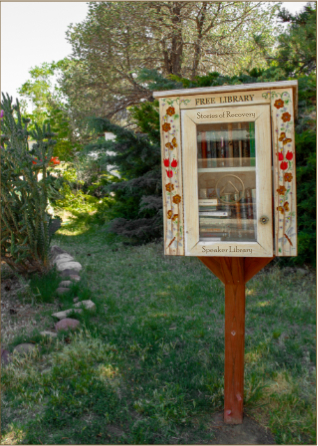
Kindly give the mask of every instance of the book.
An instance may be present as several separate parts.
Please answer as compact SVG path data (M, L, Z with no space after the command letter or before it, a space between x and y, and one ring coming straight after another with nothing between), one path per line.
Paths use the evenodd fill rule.
M250 147L250 166L255 166L255 136L254 123L250 122L249 125L249 129Z
M247 219L253 219L253 204L251 188L246 188L245 193L245 198L247 206L246 205Z
M198 164L198 168L201 168L202 166L202 152L201 141L202 137L201 132L198 132L197 137L197 148Z
M206 132L201 132L201 141L202 159L202 166L203 168L207 168L207 147Z
M207 167L212 167L212 148L211 133L213 132L208 131L206 132L207 148Z
M233 154L234 150L233 145L233 133L232 129L233 129L232 123L229 123L228 126L228 164L226 164L230 167L233 167L234 163L233 162Z
M199 206L215 206L219 204L219 200L216 198L212 199L199 199Z
M211 144L211 149L212 163L211 167L217 167L217 145L215 137L215 132L213 131L210 132Z
M226 217L228 216L228 212L224 211L199 211L199 216L207 216L222 217Z

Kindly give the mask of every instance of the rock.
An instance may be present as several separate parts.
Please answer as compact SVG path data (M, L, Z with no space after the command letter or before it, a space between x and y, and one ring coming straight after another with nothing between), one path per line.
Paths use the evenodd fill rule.
M65 293L69 291L69 288L62 287L58 287L56 291L56 293L60 295Z
M78 302L79 298L77 297L76 296L73 300L74 303Z
M69 280L64 281L60 282L59 287L66 288L68 287L73 283Z
M43 331L39 333L43 336L56 337L57 337L57 333L49 331Z
M62 330L75 329L80 325L80 322L77 320L69 318L67 318L62 320L61 320L55 324L55 329L58 331Z
M73 312L78 313L82 313L82 309L69 309L67 310L66 310L55 313L52 314L52 317L54 317L60 320L67 318L67 316Z
M10 354L8 350L2 349L1 350L1 364L6 365L10 362Z
M13 352L15 352L19 354L28 354L32 352L36 347L35 344L29 343L23 343L18 345L14 348Z
M79 262L73 261L68 261L70 262L59 263L56 265L58 271L63 271L67 269L70 269L75 270L76 273L80 271L82 268L81 264Z
M90 300L84 300L79 302L74 305L76 307L83 307L88 310L95 310L96 308L96 306L94 302Z
M59 263L63 263L69 261L73 261L74 259L71 255L67 253L63 253L56 256L53 262L53 263L57 264Z
M60 273L60 277L69 277L74 276L79 277L77 273L78 273L78 271L70 269L66 269L61 272Z
M50 255L51 258L55 258L57 255L62 254L67 252L58 246L56 245L52 245L54 246L51 246Z
M80 281L81 279L79 275L71 275L69 276L72 281Z
M309 274L309 271L303 268L296 268L296 273L301 276L305 276L305 275Z

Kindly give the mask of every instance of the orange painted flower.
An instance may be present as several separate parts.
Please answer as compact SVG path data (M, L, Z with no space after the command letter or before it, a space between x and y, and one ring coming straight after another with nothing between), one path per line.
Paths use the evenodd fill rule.
M292 139L290 138L286 138L285 140L284 138L283 145L289 144L288 143L292 142Z
M174 220L178 219L178 214L174 214L172 218L172 221L176 221Z
M178 204L181 202L181 196L177 194L177 196L176 194L173 198L173 203Z
M172 210L169 210L167 213L167 218L170 219L172 218Z
M169 142L165 144L165 148L166 147L171 150L175 149L174 148L173 145Z
M278 109L283 107L284 105L284 101L281 99L277 99L274 104L274 106Z
M282 118L283 122L287 122L290 121L291 117L291 116L288 112L284 112L286 113L283 113L281 120Z
M169 116L173 116L175 113L175 108L173 107L169 107L166 111L166 112Z
M286 191L286 188L283 184L281 187L280 185L278 189L277 190L278 194L280 195L284 195Z
M164 123L162 126L162 128L164 132L169 132L167 131L171 130L171 127L169 123Z
M171 192L174 190L174 185L171 183L169 183L165 185L166 189L166 191Z
M282 206L278 206L277 209L281 214L284 214L284 208Z
M285 173L284 176L284 181L289 182L291 182L293 178L293 177L292 173Z
M286 133L285 132L281 132L279 139L279 141L283 141L286 137Z

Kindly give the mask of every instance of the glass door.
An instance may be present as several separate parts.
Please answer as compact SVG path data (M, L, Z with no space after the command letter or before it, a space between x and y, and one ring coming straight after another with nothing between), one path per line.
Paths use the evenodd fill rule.
M186 255L218 255L268 257L273 254L272 208L270 108L266 104L256 106L234 107L216 110L183 110L181 115L182 123L183 170L185 224L185 243Z

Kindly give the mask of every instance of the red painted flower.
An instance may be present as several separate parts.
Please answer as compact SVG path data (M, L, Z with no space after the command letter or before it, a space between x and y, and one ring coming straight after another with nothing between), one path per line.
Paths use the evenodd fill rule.
M174 159L171 164L171 167L176 168L178 164L177 160Z
M288 163L286 161L282 161L284 162L281 162L280 166L281 170L286 170L288 167Z
M284 112L286 113L283 113L282 118L281 118L283 121L284 122L290 121L291 117L291 116L288 112Z
M169 159L164 159L163 162L165 167L169 167L170 164Z
M279 161L283 161L284 160L284 156L282 152L279 152L278 155L278 159Z
M173 116L175 113L175 108L173 107L169 107L166 111L166 112L169 116Z
M168 178L172 178L173 174L173 171L171 170L166 170L166 171Z
M288 151L286 155L286 159L290 161L293 159L293 153L290 151Z
M284 105L284 101L281 99L277 99L274 104L274 106L278 109L283 107Z
M170 124L168 123L164 123L162 126L162 128L164 132L168 132L171 128Z

